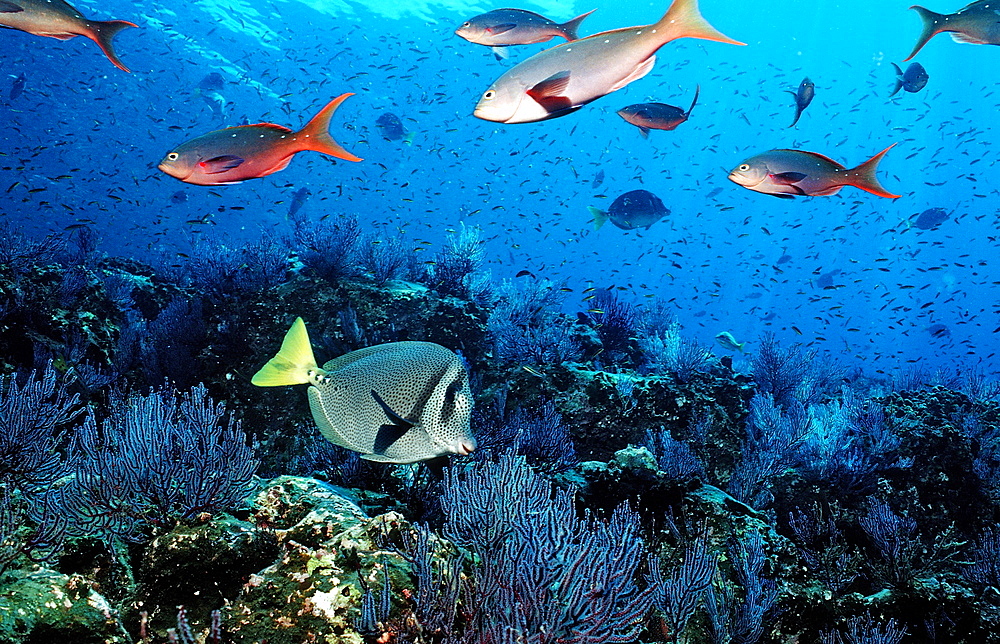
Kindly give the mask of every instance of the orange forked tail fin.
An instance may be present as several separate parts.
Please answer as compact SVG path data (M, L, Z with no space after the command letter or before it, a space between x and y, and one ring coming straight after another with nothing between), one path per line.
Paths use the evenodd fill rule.
M850 180L846 183L881 197L892 198L898 198L902 195L890 194L879 182L876 175L878 165L887 152L897 145L893 144L888 147L864 163L855 168L848 171L847 178Z
M580 39L577 32L582 21L596 10L596 8L560 25L568 41Z
M910 9L917 11L923 22L923 29L916 45L908 57L904 59L904 62L911 60L933 36L947 30L947 16L930 11L919 5L912 5Z
M691 38L702 39L738 45L747 44L729 38L710 25L699 12L697 0L674 0L665 14L652 28L663 32L664 43L681 38Z
M297 133L297 138L303 141L302 150L316 151L342 159L357 162L363 160L349 153L332 138L329 133L330 122L338 107L354 93L344 93L330 102Z
M117 67L126 72L130 72L130 69L124 65L115 52L112 43L112 41L119 31L126 28L133 27L137 27L137 25L127 21L114 20L110 21L87 21L88 30L84 35L97 43L109 60Z

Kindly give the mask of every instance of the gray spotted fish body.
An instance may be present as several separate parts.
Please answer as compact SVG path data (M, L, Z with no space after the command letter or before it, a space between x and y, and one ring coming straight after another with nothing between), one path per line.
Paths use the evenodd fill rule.
M360 453L367 460L394 463L412 463L450 454L467 455L477 446L470 430L472 401L467 372L457 354L437 344L411 341L382 344L351 352L328 362L321 369L315 365L303 322L298 318L288 333L279 353L254 376L252 383L263 386L309 383L308 396L313 417L324 437L335 444Z

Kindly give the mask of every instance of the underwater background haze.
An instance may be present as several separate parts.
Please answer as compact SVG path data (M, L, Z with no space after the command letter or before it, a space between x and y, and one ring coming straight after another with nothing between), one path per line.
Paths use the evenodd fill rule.
M304 186L312 194L303 208L310 217L358 212L365 226L419 247L424 239L440 246L460 224L480 227L494 278L511 277L523 269L577 289L614 286L628 300L668 302L688 334L707 342L724 329L751 344L767 331L881 372L917 361L932 369L960 364L992 372L998 340L996 248L997 208L993 75L999 54L994 48L957 45L944 35L934 38L917 58L931 77L925 90L888 97L896 76L890 62L902 63L920 32L920 20L905 2L790 3L773 12L748 3L704 2L702 12L720 31L749 43L745 48L687 39L665 45L651 74L564 118L517 126L479 121L470 114L483 90L510 65L557 42L513 48L506 63L452 33L462 21L493 6L429 2L196 2L184 4L105 2L78 5L87 17L128 19L142 26L119 33L115 47L134 73L119 73L83 38L61 43L10 30L3 33L4 71L26 77L24 92L11 101L3 87L0 171L6 219L38 235L83 223L97 232L107 253L172 259L208 237L236 247L264 231L285 232L290 195ZM333 138L365 162L354 165L307 153L297 156L286 171L262 180L208 189L181 184L154 169L167 150L206 131L242 123L273 122L297 129L334 95L355 92L334 117ZM849 187L835 197L780 200L740 189L725 174L747 156L773 148L813 150L851 167L895 143L880 167L881 182L903 198L887 201ZM606 208L617 195L640 187L658 195L672 214L647 230L593 229L587 207ZM575 4L551 2L524 5L561 22L596 7L580 34L656 21L665 3ZM703 93L689 120L673 132L654 132L646 141L614 112L631 103L655 101L686 107L699 84ZM222 74L225 105L221 118L195 90L209 72ZM410 146L383 138L375 122L383 112L397 113L414 140ZM816 83L816 99L793 130L794 92L804 76ZM930 207L945 209L949 219L929 231L908 224Z

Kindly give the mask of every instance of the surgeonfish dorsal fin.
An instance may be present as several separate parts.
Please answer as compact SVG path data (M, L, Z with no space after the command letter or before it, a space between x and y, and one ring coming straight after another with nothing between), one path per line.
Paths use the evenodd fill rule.
M263 387L274 386L283 386L309 383L308 372L317 368L304 322L301 317L297 317L283 339L281 347L276 355L263 366L251 379L252 384Z

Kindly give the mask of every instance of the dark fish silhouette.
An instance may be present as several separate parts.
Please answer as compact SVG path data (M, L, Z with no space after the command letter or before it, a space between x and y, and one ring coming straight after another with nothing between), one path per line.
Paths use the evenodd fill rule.
M806 109L813 99L815 94L815 85L808 77L803 79L798 88L797 92L788 91L795 99L796 113L794 119L789 128L794 127L797 123L802 113Z
M218 92L224 89L226 82L221 73L217 72L211 72L204 77L197 85L197 89L205 91L211 91Z
M938 323L927 326L927 330L932 337L937 338L943 338L950 337L951 334L949 328L943 324Z
M176 204L181 204L187 202L188 196L185 191L181 190L176 192L172 195L170 199L171 203Z
M592 189L598 188L603 182L605 178L605 173L603 169L600 169L595 177L592 182Z
M23 93L26 85L26 76L24 72L22 72L16 76L11 76L13 78L9 92L9 99L13 101Z
M577 31L582 21L595 10L587 12L565 23L560 24L531 11L509 8L504 8L490 11L472 18L461 25L454 33L469 42L492 47L497 58L506 58L507 54L504 48L508 46L541 43L558 36L570 41L578 39Z
M678 107L661 103L645 103L629 105L617 112L625 121L638 127L643 138L647 138L650 130L655 129L668 131L673 130L688 119L693 108L697 102L700 91L700 86L696 86L696 91L690 108L686 111Z
M666 208L660 199L650 192L642 189L624 193L615 199L607 212L591 207L587 207L593 217L595 230L600 229L606 221L610 220L615 226L625 230L630 230L638 228L648 228L665 216L669 215L670 211Z
M926 71L920 63L913 63L907 68L905 72L901 70L899 66L894 63L892 63L897 75L894 88L890 95L891 96L895 95L901 88L907 92L914 93L918 92L925 87L929 80L929 76Z
M922 32L913 50L904 62L911 60L931 38L939 33L950 32L957 43L1000 45L1000 15L997 0L981 0L970 4L953 14L939 14L928 10L921 6L916 5L909 7L917 12L924 23Z
M112 46L112 40L118 32L125 28L138 26L133 23L119 20L105 21L89 20L73 7L63 0L0 0L0 26L22 31L35 35L65 40L81 35L94 41L114 65L126 72L130 71L119 59Z
M949 219L949 213L941 208L930 208L919 214L915 219L910 222L910 225L921 230L931 230L937 227Z
M376 124L385 139L392 141L397 141L401 140L409 145L412 141L413 133L406 132L399 117L393 113L389 112L385 112L378 117Z
M824 155L806 151L783 149L773 150L756 155L744 161L729 174L730 180L750 190L783 198L791 198L795 196L827 196L837 194L843 186L853 186L882 197L896 198L900 196L888 192L879 182L876 175L878 164L894 144L857 167L850 169Z
M288 218L293 219L306 202L311 193L306 187L302 187L294 192L289 207Z

